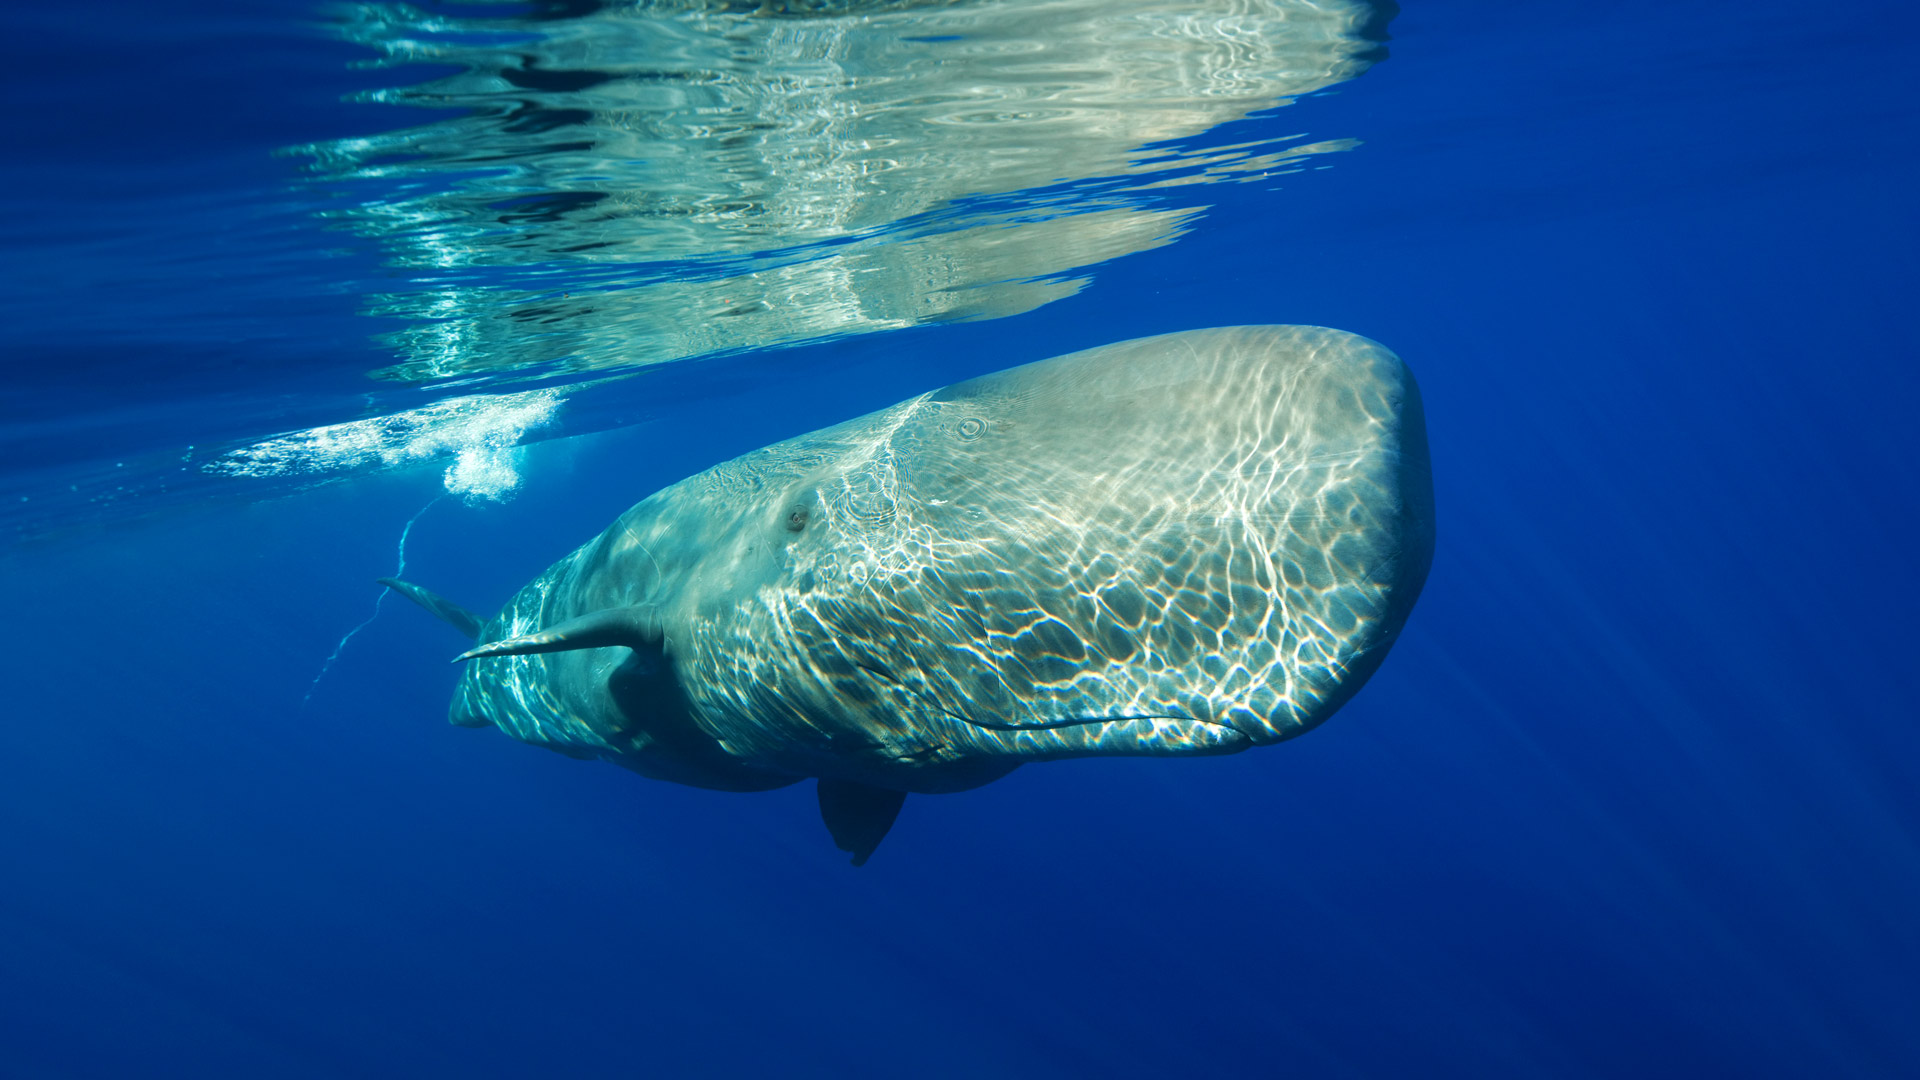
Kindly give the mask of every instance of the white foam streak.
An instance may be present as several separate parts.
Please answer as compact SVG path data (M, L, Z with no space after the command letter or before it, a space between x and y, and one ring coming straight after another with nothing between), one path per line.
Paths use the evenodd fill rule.
M348 471L372 466L391 467L451 456L442 481L449 492L472 499L504 500L516 490L520 481L514 451L524 434L550 424L563 399L555 390L544 389L508 395L477 395L447 399L419 409L286 434L227 453L204 467L210 473L239 477L267 477Z

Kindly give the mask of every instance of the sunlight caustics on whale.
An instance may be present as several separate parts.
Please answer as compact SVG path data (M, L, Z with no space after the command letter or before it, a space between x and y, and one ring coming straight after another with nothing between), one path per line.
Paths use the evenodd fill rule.
M1430 471L1418 388L1396 356L1364 337L1313 327L1244 327L1184 332L1111 345L979 377L716 466L653 495L527 586L489 621L409 584L395 586L479 639L455 696L451 718L579 757L609 760L651 777L722 790L762 790L817 776L822 810L840 845L864 860L909 792L953 792L984 784L1027 762L1088 755L1224 754L1284 740L1317 726L1359 689L1396 638L1426 577L1434 538Z

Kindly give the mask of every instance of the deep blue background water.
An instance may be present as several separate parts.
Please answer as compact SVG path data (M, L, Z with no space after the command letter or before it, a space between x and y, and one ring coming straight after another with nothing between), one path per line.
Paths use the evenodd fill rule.
M1903 5L1407 4L1385 63L1278 122L1367 141L1330 171L1211 192L1207 222L1176 245L1102 266L1090 291L1021 316L715 360L629 384L636 423L527 450L520 497L480 508L442 497L435 465L253 502L245 490L142 495L20 523L6 555L0 798L0 1075L711 1075L1904 1076L1920 1069L1920 725L1915 725L1914 190L1920 190L1910 13ZM1409 359L1426 392L1441 520L1436 568L1405 637L1373 682L1332 723L1295 743L1228 758L1049 763L966 795L913 798L872 864L853 872L825 839L808 786L748 797L682 789L443 724L458 636L393 602L311 683L342 634L367 616L409 518L408 575L477 608L494 604L646 493L720 459L967 375L1134 335L1242 321L1324 323L1376 337ZM138 4L8 11L3 488L12 499L106 483L118 458L332 420L376 355L356 289L382 273L378 254L315 231L276 147L404 123L339 97L380 80L306 23L311 9L199 2L163 14Z

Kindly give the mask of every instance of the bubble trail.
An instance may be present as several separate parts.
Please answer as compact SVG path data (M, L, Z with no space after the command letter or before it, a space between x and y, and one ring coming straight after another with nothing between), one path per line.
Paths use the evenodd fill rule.
M313 694L351 639L375 621L380 613L385 597L392 591L383 585L370 615L343 635L312 681L303 699L303 707L310 704ZM405 570L405 546L411 530L424 514L445 497L444 493L432 499L407 521L399 537L396 553L397 563L393 578L403 578Z

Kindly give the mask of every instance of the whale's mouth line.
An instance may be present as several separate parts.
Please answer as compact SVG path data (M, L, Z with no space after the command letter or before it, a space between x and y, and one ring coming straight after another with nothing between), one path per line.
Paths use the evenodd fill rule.
M1250 734L1230 725L1172 713L1145 713L1138 715L1112 715L1089 717L1072 717L1027 723L997 722L977 719L949 708L877 665L856 661L855 666L889 682L908 694L926 701L933 709L954 720L972 727L994 732L1022 732L1056 730L1108 723L1125 723L1144 720L1169 720L1198 726L1228 737L1254 738Z
M1049 730L1109 723L1125 723L1144 720L1171 720L1217 730L1224 733L1245 734L1230 726L1183 715L1168 714L1115 715L1092 717L1077 717L1027 723L1000 723L975 719L946 709L941 710L948 715L972 726L988 730L1013 732Z

